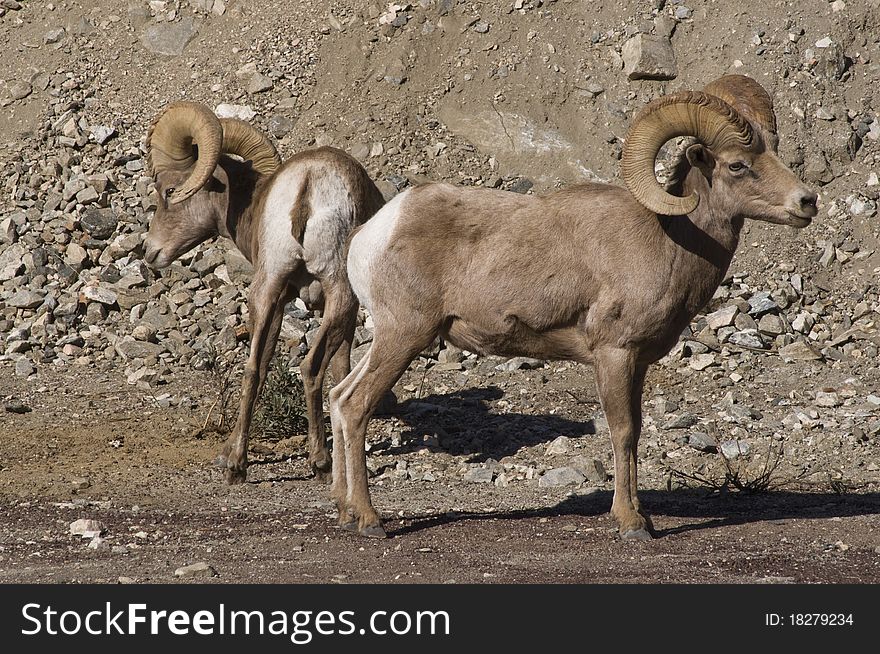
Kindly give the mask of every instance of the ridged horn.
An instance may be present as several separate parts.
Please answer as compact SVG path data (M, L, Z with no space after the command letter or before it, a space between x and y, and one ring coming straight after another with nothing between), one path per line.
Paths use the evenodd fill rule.
M170 199L171 204L179 203L195 194L210 179L219 159L222 141L222 130L219 121L210 109L198 103L185 101L179 101L167 105L154 119L149 128L146 141L149 171L153 175L165 170L185 171L192 168L192 172L183 185L175 189ZM194 146L198 147L197 156Z
M246 161L251 161L253 169L263 175L269 176L281 165L281 159L275 147L268 138L248 123L237 119L222 118L220 122L223 133L223 152L237 155Z
M766 90L759 82L748 76L735 74L723 76L704 87L703 91L722 99L730 105L754 126L762 130L772 149L776 151L778 144L777 123L772 99Z
M666 192L657 181L654 169L656 157L661 147L670 139L681 136L693 136L709 148L717 150L732 146L748 149L753 143L753 134L749 123L728 104L719 98L702 92L683 91L654 101L647 105L634 120L626 139L621 162L621 176L632 195L649 210L662 215L684 215L694 210L700 202L696 193L686 197L677 197Z

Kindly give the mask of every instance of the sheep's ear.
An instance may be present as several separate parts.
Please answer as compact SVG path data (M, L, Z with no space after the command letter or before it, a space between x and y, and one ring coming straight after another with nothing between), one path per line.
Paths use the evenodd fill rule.
M716 159L710 149L700 143L689 146L685 153L689 163L694 167L698 168L708 180L712 180L712 176L716 163Z

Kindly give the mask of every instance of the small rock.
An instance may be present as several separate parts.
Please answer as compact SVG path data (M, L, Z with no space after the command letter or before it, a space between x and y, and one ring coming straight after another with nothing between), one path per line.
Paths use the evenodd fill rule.
M586 478L581 472L571 467L558 467L547 471L539 478L539 488L548 488L582 484Z
M276 114L269 119L268 128L269 131L272 136L277 139L281 139L289 133L294 126L294 122L290 119L284 116Z
M92 538L98 536L106 530L105 525L99 521L90 519L79 519L69 524L69 533L72 535L79 535L84 538Z
M828 407L836 407L841 405L842 401L836 392L816 391L815 403L817 406Z
M6 281L12 279L24 270L23 258L27 251L21 244L14 244L0 251L0 282Z
M255 73L248 82L246 90L250 94L255 94L271 90L273 87L273 83L271 79L266 76L259 73Z
M757 293L756 293L748 300L749 306L749 314L756 317L768 312L779 309L778 305L767 291L762 291Z
M176 569L174 573L176 577L213 577L217 576L217 573L213 567L203 561L196 563L181 567Z
M535 369L543 367L545 361L526 357L515 357L495 366L495 369L504 372L511 372L522 369Z
M177 56L182 54L196 33L192 16L184 18L178 22L165 22L151 25L146 28L141 37L141 41L145 48L155 54L167 56Z
M407 80L406 67L401 59L395 58L386 66L383 78L385 81L395 85L402 85Z
M744 457L748 455L750 451L750 447L747 442L739 440L726 440L721 443L721 452L723 456L729 460L734 460L740 457Z
M572 446L570 438L565 436L559 436L548 445L545 451L545 456L549 456L566 454L571 451Z
M112 209L100 209L92 207L86 210L80 219L80 224L84 231L97 240L106 240L113 234L116 229L118 222L116 217L113 213Z
M782 319L778 315L768 313L761 317L758 323L758 330L763 333L773 336L776 336L785 333L785 325Z
M6 305L21 309L34 309L40 306L44 300L44 296L34 291L25 289L16 292L6 300Z
M492 470L485 468L470 468L463 476L463 481L471 483L491 483L493 478L493 474Z
M13 81L7 88L10 98L14 101L23 99L31 94L33 90L31 84L23 81Z
M731 334L728 340L732 344L744 347L756 349L764 349L766 346L758 331L754 329L746 329L744 330L735 332Z
M34 373L35 369L29 360L25 358L18 359L15 364L15 372L16 376L24 377L28 377Z
M486 22L482 21L477 21L473 26L473 31L480 33L487 33L490 28L490 24Z
M249 106L223 103L216 105L214 111L218 118L234 118L248 122L252 120L256 116L256 112Z
M822 354L808 344L802 341L795 341L795 342L783 347L779 349L779 354L784 362L789 363L794 361L823 360Z
M722 327L733 325L739 310L736 305L729 305L711 313L706 316L707 325L714 330L718 330Z
M683 413L678 416L672 416L663 424L662 428L667 430L676 429L684 429L695 425L699 420L697 416L689 413Z
M44 34L43 41L46 44L54 44L59 42L63 37L65 33L65 28L59 27L50 30Z
M571 459L570 466L585 476L587 480L594 484L601 484L608 480L608 475L602 462L597 459L591 458L584 456L578 456Z
M670 41L667 37L637 34L623 45L622 56L624 63L624 70L630 80L648 79L653 80L671 80L677 76L677 69L673 49Z
M107 143L116 133L115 129L112 127L98 125L96 126L92 126L88 129L96 143L103 145Z
M164 350L163 346L143 341L130 340L130 341L123 340L116 343L115 348L116 352L125 359L142 358L146 358L150 356L158 356Z
M4 403L4 410L7 412L17 414L24 414L32 411L32 409L20 400L14 398Z
M701 371L716 363L715 356L709 352L705 354L698 354L690 357L688 364L693 370Z
M685 6L680 6L675 8L674 14L677 19L682 20L686 20L692 18L693 11L689 8Z
M717 443L713 437L704 432L693 432L688 435L687 445L692 448L705 453L713 453L717 452Z
M90 284L83 287L80 292L83 299L100 303L109 306L116 304L117 296L111 289L91 284Z
M827 48L829 47L834 43L830 37L826 36L816 42L816 47L821 48Z

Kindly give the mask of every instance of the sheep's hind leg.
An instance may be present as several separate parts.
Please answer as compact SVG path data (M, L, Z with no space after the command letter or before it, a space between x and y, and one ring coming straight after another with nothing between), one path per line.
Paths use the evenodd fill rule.
M356 318L357 302L347 279L321 280L325 299L323 319L312 346L300 366L304 386L308 421L309 465L318 479L326 480L331 469L331 457L328 449L324 423L323 402L323 388L326 369L331 360L337 361L339 356L349 356ZM341 364L334 363L334 371L343 372ZM350 372L350 360L344 368L345 373Z
M610 348L596 353L595 360L596 377L601 403L610 428L614 459L614 474L615 488L611 512L618 524L621 538L625 540L648 540L652 538L650 520L639 511L637 495L635 469L637 464L635 447L640 429L640 411L634 411L635 401L640 402L641 386L638 382L640 376L633 352L622 349Z
M238 417L236 425L215 463L223 469L224 477L228 484L242 483L246 480L248 436L255 406L271 360L275 350L283 316L283 308L289 299L286 278L270 278L259 271L252 282L248 300L251 336L249 357L244 371Z

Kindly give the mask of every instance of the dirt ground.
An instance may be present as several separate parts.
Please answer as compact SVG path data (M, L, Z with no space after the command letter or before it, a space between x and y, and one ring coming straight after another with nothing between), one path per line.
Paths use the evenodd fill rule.
M214 582L367 583L880 583L880 556L877 535L880 524L880 499L877 492L814 492L787 490L755 495L709 493L706 489L674 489L643 482L642 500L652 513L658 537L651 543L620 542L609 513L612 485L575 492L525 486L384 480L371 483L375 503L386 520L389 540L366 540L337 530L327 486L309 478L302 452L290 443L253 443L249 483L229 488L210 464L221 443L214 437L190 438L200 411L160 408L152 395L130 390L111 375L62 375L36 390L8 375L0 375L0 395L23 398L33 412L3 415L4 451L0 473L0 582L175 582L175 569L198 561L210 564L217 576L182 580ZM460 395L433 399L465 414L463 422L477 430L494 420L521 429L524 420L541 421L540 407L513 406L510 413L493 415L491 406L502 398L489 386L471 389L475 397L496 397L494 401L466 402ZM382 438L405 419L418 431L427 426L406 409L414 403L403 391L397 414L373 420L371 442L392 460L395 448ZM89 549L89 540L69 533L69 524L80 518L97 519L107 527L101 549ZM200 400L198 380L171 384L163 391ZM567 412L564 419L588 432L594 405L580 404L585 412ZM532 372L513 376L502 397L516 398L532 380ZM476 444L471 455L477 459L503 454L504 442ZM609 450L605 433L579 436L589 451ZM586 370L573 369L552 385L579 388ZM424 373L410 373L418 383ZM429 381L445 373L424 375Z
M246 104L256 111L255 125L273 135L283 155L325 143L359 152L370 174L387 188L402 178L509 187L523 176L540 192L587 178L615 179L623 137L637 109L656 96L683 88L698 88L728 72L748 73L766 85L776 100L783 160L802 176L811 171L821 182L820 216L802 232L761 224L747 225L722 299L788 284L793 271L803 276L802 308L817 315L817 345L838 348L822 360L785 363L774 352L726 348L715 366L698 372L681 360L652 368L645 389L646 426L639 449L641 497L658 533L652 543L621 542L609 513L614 480L604 475L573 487L541 487L537 476L579 454L612 470L610 444L589 368L555 362L534 370L498 371L490 360L464 371L416 362L397 385L398 407L369 425L371 493L390 537L368 541L336 529L328 486L309 478L300 433L279 441L252 439L248 483L230 488L212 465L223 437L198 434L218 396L211 376L165 356L169 371L149 391L130 383L110 340L65 365L39 360L30 376L19 376L12 358L0 358L0 583L880 583L880 419L877 321L880 248L876 214L852 212L853 198L877 201L878 142L870 136L880 91L880 6L876 0L853 0L840 12L824 0L743 7L727 2L433 1L397 3L409 18L398 28L381 23L390 3L227 0L225 13L192 10L196 2L133 3L60 1L22 4L0 16L0 101L27 80L29 93L0 109L3 216L26 203L44 200L56 167L69 176L118 168L141 155L140 143L157 108L174 99ZM683 430L665 425L686 410L712 435L785 448L784 465L772 477L780 487L755 494L715 488L674 474L716 474L720 459L682 444ZM629 82L622 70L621 45L638 31L658 33L684 4L694 11L676 20L672 38L679 74L672 82ZM88 124L113 126L117 134L104 149L91 143L61 165L53 145L58 118L81 109ZM195 30L182 55L160 56L143 48L146 28L195 15ZM137 169L113 190L122 232L143 233L148 218ZM104 333L131 329L128 313L115 311L95 317ZM104 530L97 540L70 534L70 524L79 519L99 520ZM495 117L522 133L509 145L486 127ZM34 313L1 305L3 325L33 322ZM494 483L474 483L463 478L474 467L493 470ZM247 91L255 70L272 78L271 91ZM865 140L858 157L844 154L860 124ZM209 572L177 576L174 571L198 561L210 565ZM565 455L546 454L559 435L571 439ZM71 234L82 206L56 219ZM840 394L835 406L816 405L818 391ZM824 74L839 64L848 70L833 80ZM828 36L836 48L812 46ZM814 118L822 106L836 119ZM731 412L731 395L746 414ZM471 116L491 116L475 128Z

